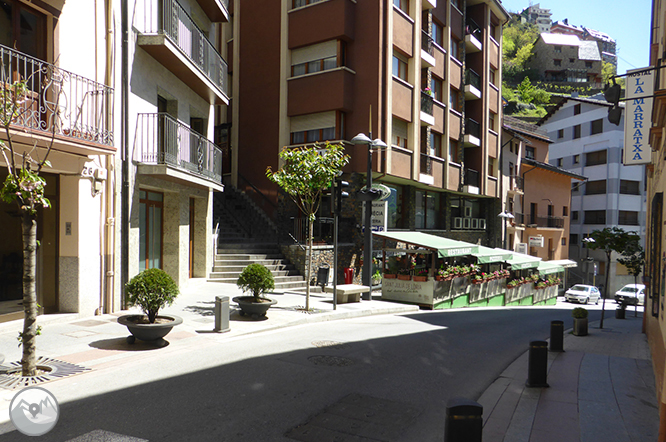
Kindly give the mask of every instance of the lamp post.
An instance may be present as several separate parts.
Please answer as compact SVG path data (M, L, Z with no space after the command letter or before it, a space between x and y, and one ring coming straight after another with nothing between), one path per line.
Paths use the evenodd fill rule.
M585 244L586 252L586 283L589 275L589 261L593 261L593 259L590 259L589 254L589 247L588 249L589 244L597 242L592 238L590 237L586 237L580 240ZM593 285L594 285L596 277L596 270L593 276ZM596 268L596 262L594 265L595 265Z
M498 217L502 218L502 230L503 248L507 250L506 225L506 221L510 219L514 219L515 218L513 214L505 210L499 214L498 213Z
M387 148L387 144L378 138L374 140L362 133L360 133L352 138L351 142L357 145L368 145L368 150L367 165L366 192L361 194L361 200L365 201L364 242L364 261L362 277L362 283L369 287L369 291L362 296L366 300L372 300L372 294L372 232L371 224L372 212L372 201L379 198L379 191L376 195L372 190L372 154L373 148Z

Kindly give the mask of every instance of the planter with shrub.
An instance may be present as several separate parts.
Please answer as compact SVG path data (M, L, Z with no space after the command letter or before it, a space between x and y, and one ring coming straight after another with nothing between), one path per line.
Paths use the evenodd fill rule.
M585 308L577 307L572 310L572 315L574 319L574 323L573 334L577 336L586 336L588 333L588 312Z
M233 301L237 303L241 310L241 316L248 315L254 319L265 318L268 310L271 306L277 303L277 301L263 296L262 295L274 289L274 279L272 273L263 265L256 263L247 266L242 272L237 281L237 285L242 291L251 293L251 296L242 296L233 298Z

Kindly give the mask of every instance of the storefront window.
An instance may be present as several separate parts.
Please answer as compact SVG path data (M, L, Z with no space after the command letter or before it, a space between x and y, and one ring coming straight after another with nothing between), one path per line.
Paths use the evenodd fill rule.
M439 228L439 215L440 203L439 205L440 194L438 193L423 191L416 191L415 212L415 227L422 229L434 229Z
M388 228L403 228L402 204L403 206L403 193L401 185L394 187L390 186L389 187L391 191L391 195L388 199Z

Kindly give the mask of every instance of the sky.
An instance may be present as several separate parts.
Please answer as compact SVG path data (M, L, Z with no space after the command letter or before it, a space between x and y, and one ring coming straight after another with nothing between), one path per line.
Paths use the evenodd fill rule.
M547 0L545 1L532 1L533 5L540 4L541 8L550 9L552 22L567 19L570 25L583 26L603 32L616 40L618 51L618 74L624 74L627 70L649 66L650 27L652 2L648 0L631 0L627 1L607 0ZM501 0L502 5L510 12L519 12L531 5L529 0Z

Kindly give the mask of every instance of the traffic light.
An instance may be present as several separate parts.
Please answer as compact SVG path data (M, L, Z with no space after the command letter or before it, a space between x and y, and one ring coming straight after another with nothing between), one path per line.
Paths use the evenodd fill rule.
M330 193L331 199L331 212L332 212L338 215L341 213L341 209L342 199L349 197L349 193L345 190L349 187L349 182L342 180L340 175L333 180Z
M619 103L621 92L621 86L615 82L615 80L613 77L613 86L608 86L604 92L604 96L607 102L611 103L613 106L608 109L608 118L609 122L618 126L619 126L620 121L622 113L622 109L619 107Z

